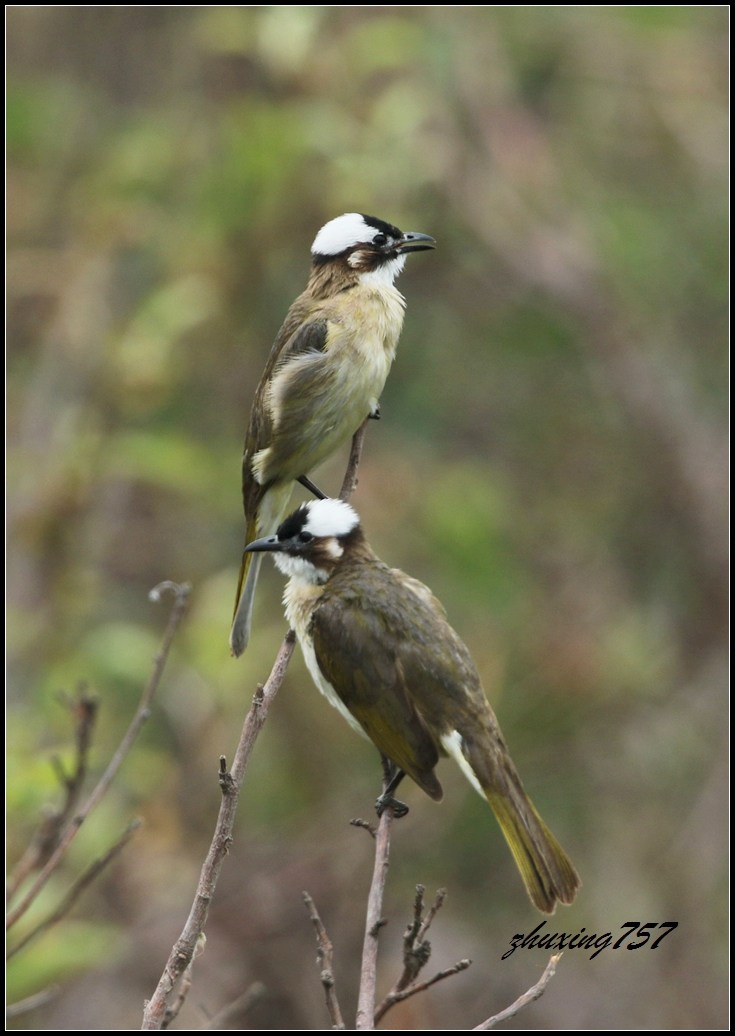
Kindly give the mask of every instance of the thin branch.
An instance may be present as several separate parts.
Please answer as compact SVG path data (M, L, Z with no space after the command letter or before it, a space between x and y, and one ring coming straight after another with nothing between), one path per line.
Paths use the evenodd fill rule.
M358 484L357 471L360 461L369 418L367 418L355 433L352 440L351 449L347 467L339 497L342 501L348 501L354 492Z
M435 901L430 909L417 934L417 942L420 943L424 942L426 933L427 933L436 915L443 905L447 895L447 890L443 888L437 891Z
M192 960L183 973L179 982L174 999L170 1006L166 1009L163 1021L161 1025L161 1030L167 1030L172 1022L176 1019L180 1010L183 1005L191 987L192 981L192 974L194 961Z
M356 1030L374 1030L375 996L376 991L378 940L379 930L387 922L381 917L383 895L389 862L390 834L394 814L392 807L386 807L381 815L375 838L375 865L368 900L356 1023ZM383 782L384 793L388 785L389 779L387 773Z
M325 990L326 1003L332 1024L332 1029L345 1030L345 1026L334 987L335 983L333 971L333 947L320 918L313 900L308 892L303 892L303 898L315 928L318 947L317 958L317 963L321 968L321 980Z
M439 972L430 979L412 986L402 991L390 992L375 1011L375 1024L377 1024L392 1006L418 993L426 990L436 983L469 968L472 962L468 959L463 959L451 967Z
M66 775L58 758L54 757L52 762L66 795L62 809L54 809L43 819L25 852L8 880L7 899L8 905L31 872L44 865L58 844L63 830L76 807L86 775L89 749L93 730L99 707L99 698L88 693L83 683L78 686L77 699L71 699L65 694L61 700L73 713L76 721L75 734L75 764L72 776Z
M423 967L429 960L431 949L428 941L424 943L420 938L416 942L422 927L423 917L423 896L425 892L425 885L417 884L414 902L414 916L404 933L403 946L404 971L386 998L376 1011L376 1016L382 1016L383 1006L391 996L404 990L414 981Z
M435 901L424 920L423 915L423 898L425 891L425 885L417 884L414 902L414 915L404 934L403 947L404 970L398 981L376 1009L375 1020L376 1024L394 1004L427 988L438 981L470 966L471 962L464 960L445 971L437 973L432 979L420 984L414 984L420 972L430 959L431 945L425 937L437 913L444 903L446 896L446 889L438 890Z
M501 1022L510 1019L526 1005L542 996L548 983L555 974L556 966L563 954L559 953L551 957L543 974L538 982L506 1009L477 1026L471 1031L483 1031L491 1029Z
M414 915L413 920L409 925L404 937L404 951L408 941L409 946L413 946L413 941L418 934L422 923L423 907L423 896L426 890L425 886L420 883L416 885L416 892L414 900Z
M367 830L374 840L376 836L376 826L359 818L350 820L350 825Z
M9 960L34 939L56 924L67 915L83 892L88 888L102 871L124 848L140 826L142 821L136 819L130 824L122 835L112 847L99 859L91 864L73 884L53 913L29 932L24 938L7 953L7 960Z
M157 1030L162 1027L168 1000L181 976L192 960L196 944L206 922L210 904L224 859L232 843L232 833L239 794L252 749L265 721L270 707L282 682L295 645L295 632L288 630L271 672L264 686L259 685L244 724L231 773L221 764L219 777L222 796L216 827L209 851L201 871L195 898L181 935L174 945L157 987L151 999L145 1006L142 1030Z
M194 962L197 952L195 952L194 956L181 975L175 990L175 995L170 999L171 1003L167 1006L161 1026L161 1030L167 1030L171 1024L177 1017L189 993L192 983L192 975ZM203 948L203 942L197 948L198 951Z
M181 585L166 581L152 590L149 595L154 602L160 600L163 590L171 590L175 595L175 601L166 628L160 649L154 659L152 672L134 717L122 741L103 775L80 812L73 818L61 840L41 871L31 888L17 907L7 915L6 925L8 929L26 912L48 880L87 817L97 805L108 789L140 730L150 715L152 701L164 670L174 636L184 614L191 587L187 582Z
M255 982L238 998L218 1012L206 1025L202 1026L202 1030L217 1030L222 1028L225 1024L239 1015L243 1015L259 1000L265 995L266 987L260 982Z
M168 1001L178 981L192 959L197 939L204 929L210 904L224 859L230 847L237 803L245 772L252 749L265 721L270 706L281 685L295 645L295 632L289 629L264 687L259 685L244 724L231 773L227 772L223 757L221 761L220 776L222 799L214 835L205 861L202 868L195 898L181 936L174 945L155 992L145 1006L142 1030L157 1030L162 1027ZM367 419L354 434L347 469L339 498L348 501L357 485L357 474L367 423Z
M51 986L46 989L17 1002L6 1007L6 1018L14 1018L31 1011L46 1004L60 994L62 988L58 986Z

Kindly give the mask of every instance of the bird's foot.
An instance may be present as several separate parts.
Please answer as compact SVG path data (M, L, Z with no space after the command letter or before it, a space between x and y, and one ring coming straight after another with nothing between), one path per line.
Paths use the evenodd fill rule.
M297 478L296 481L303 486L309 491L318 499L327 499L327 495L322 492L307 476L303 475Z
M369 419L378 420L381 418L380 405L378 404L372 412L368 415Z
M391 808L396 819L404 817L409 811L408 805L396 799L390 794L383 794L376 800L375 807L377 815L381 817L386 808Z

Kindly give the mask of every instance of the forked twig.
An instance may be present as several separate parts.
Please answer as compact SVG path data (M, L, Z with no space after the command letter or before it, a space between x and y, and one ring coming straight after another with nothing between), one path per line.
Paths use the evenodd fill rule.
M180 585L167 581L152 590L149 595L152 600L160 600L162 590L171 590L175 595L175 602L170 615L160 649L155 657L151 675L142 695L137 711L123 739L103 775L79 813L72 819L58 844L25 897L7 916L6 925L8 929L26 912L48 880L87 817L105 794L144 723L149 717L152 700L161 679L175 633L184 614L191 587L187 583Z
M163 1021L161 1025L161 1030L167 1030L172 1022L175 1020L184 1003L192 984L192 973L194 960L192 959L182 974L177 988L169 1006L166 1009Z
M416 943L421 944L425 941L425 937L436 915L443 905L447 895L447 890L443 888L437 891L435 900L426 917L422 922L416 937Z
M541 997L551 979L555 975L556 965L563 954L559 953L551 957L539 981L507 1008L496 1015L492 1016L479 1025L474 1027L472 1031L483 1031L491 1029L501 1022L510 1019L529 1003Z
M404 934L404 943L403 956L404 966L403 973L375 1011L374 1023L378 1023L393 1005L427 989L443 979L467 969L471 964L470 960L464 959L449 968L439 972L430 979L419 983L415 982L419 973L428 962L431 954L431 945L425 937L437 913L441 909L447 894L445 889L440 889L437 893L434 903L424 919L422 915L425 886L418 884L416 888L416 895L414 901L414 915Z
M471 966L472 961L464 958L451 967L439 972L430 979L411 986L403 991L391 992L386 997L375 1012L375 1023L377 1024L393 1005L426 990L439 981L465 970Z
M192 976L194 961L198 955L203 949L206 942L205 936L200 933L191 959L176 983L168 1002L160 1028L166 1030L176 1018L183 1006L192 984Z
M333 960L333 948L312 898L308 892L303 892L303 898L315 928L318 947L317 958L317 964L321 966L321 980L325 990L326 1002L333 1029L344 1030L345 1026L334 987Z

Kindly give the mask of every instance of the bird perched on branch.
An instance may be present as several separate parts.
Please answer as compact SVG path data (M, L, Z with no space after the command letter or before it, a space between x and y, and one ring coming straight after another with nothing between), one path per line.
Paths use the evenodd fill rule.
M434 770L441 755L452 755L472 784L489 802L502 829L533 903L544 913L553 913L557 901L570 904L581 882L572 863L539 816L525 792L466 646L447 622L443 607L424 584L381 562L366 542L357 513L342 500L311 500L293 512L272 535L258 539L246 546L247 553L273 552L276 567L290 577L284 596L287 618L297 635L316 686L356 729L367 736L394 766L394 776L376 805L379 813L390 805L398 817L408 810L392 796L406 773L432 798L439 801L444 793Z
M242 485L247 541L274 532L286 513L294 482L299 481L318 496L322 495L306 476L353 435L367 416L379 416L378 402L392 362L403 321L405 300L393 285L410 252L434 248L434 239L425 234L404 232L386 221L350 212L326 223L313 242L311 273L306 291L293 303L275 341L255 396L243 452ZM240 571L230 643L233 655L239 656L247 646L260 559L244 552Z

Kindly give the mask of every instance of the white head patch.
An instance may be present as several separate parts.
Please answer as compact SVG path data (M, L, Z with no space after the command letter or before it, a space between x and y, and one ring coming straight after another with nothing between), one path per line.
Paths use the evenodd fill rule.
M311 250L313 254L326 255L338 255L347 249L362 243L370 243L380 231L375 227L368 225L360 213L347 213L330 221L321 228L314 241Z
M327 498L308 502L308 518L303 529L316 537L342 537L350 533L359 523L359 517L352 507L345 502L338 499Z

